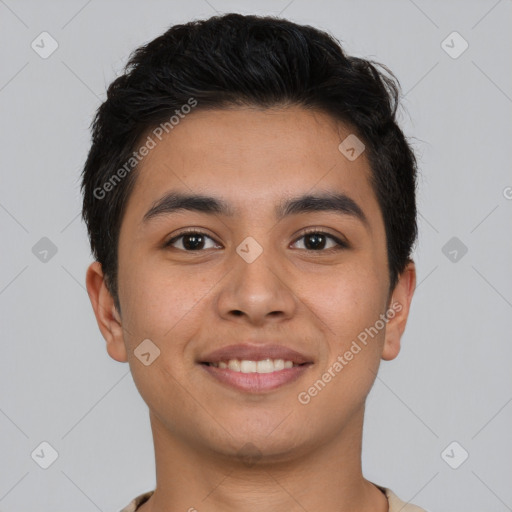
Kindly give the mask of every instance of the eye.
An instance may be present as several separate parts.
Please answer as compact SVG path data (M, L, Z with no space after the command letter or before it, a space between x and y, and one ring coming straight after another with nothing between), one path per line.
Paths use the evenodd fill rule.
M214 248L221 248L214 239L207 235L203 232L198 230L188 230L174 237L165 243L163 247L173 247L180 250L190 252ZM298 240L305 239L304 250L315 252L321 252L334 251L348 248L348 244L333 235L318 229L312 229L302 234ZM331 247L327 247L329 239L331 242ZM207 245L208 239L211 243L209 248ZM299 243L296 240L295 244Z
M334 250L334 251L348 248L348 244L336 237L326 232L317 229L314 229L304 232L298 240L304 239L306 242L304 245L304 249L309 251L324 252ZM330 247L326 247L327 241L331 239L331 243L334 242L334 245Z
M177 249L187 251L199 251L203 249L207 249L219 247L213 239L204 233L198 230L189 230L174 237L165 243L163 247L172 247L178 240L179 242ZM209 240L215 243L210 247L205 247L206 241Z

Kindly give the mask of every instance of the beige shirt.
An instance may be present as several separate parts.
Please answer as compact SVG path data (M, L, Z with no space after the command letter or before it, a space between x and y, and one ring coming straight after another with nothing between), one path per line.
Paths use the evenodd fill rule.
M376 485L387 497L389 505L389 512L426 512L424 509L412 504L404 502L399 498L389 489ZM142 494L133 499L127 506L123 508L120 512L135 512L139 507L141 505L147 501L154 491L149 491Z

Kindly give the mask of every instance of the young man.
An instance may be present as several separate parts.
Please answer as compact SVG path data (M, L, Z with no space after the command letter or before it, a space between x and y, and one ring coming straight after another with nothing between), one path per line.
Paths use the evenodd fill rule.
M411 251L417 235L415 198L416 159L395 119L399 88L392 74L377 71L378 64L345 55L335 39L323 32L276 18L231 14L177 26L133 53L124 74L112 83L93 123L93 143L83 172L84 214L95 260L87 270L86 284L98 324L112 359L129 363L136 385L149 408L156 458L156 489L136 497L123 512L210 511L408 512L422 509L405 503L390 490L364 479L361 467L362 432L365 402L382 360L398 356L416 280Z

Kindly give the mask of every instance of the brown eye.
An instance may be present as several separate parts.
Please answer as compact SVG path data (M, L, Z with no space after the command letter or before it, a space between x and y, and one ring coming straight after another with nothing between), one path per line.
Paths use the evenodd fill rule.
M322 231L314 230L302 234L302 235L298 240L304 239L304 249L309 251L324 252L322 251L337 250L347 248L347 244L336 237L328 233ZM329 239L331 242L330 248L325 246L329 244Z
M179 242L177 249L187 251L201 251L201 250L219 247L213 239L204 233L199 231L188 231L184 232L168 241L165 245L165 247L171 247L178 242ZM205 247L208 241L214 242L212 247Z

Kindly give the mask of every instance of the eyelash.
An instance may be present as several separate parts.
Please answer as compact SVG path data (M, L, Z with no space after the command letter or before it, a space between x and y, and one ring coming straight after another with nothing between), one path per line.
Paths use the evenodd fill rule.
M347 243L331 234L320 229L311 228L301 233L294 243L308 235L315 234L323 235L335 242L337 246L327 249L321 249L317 250L311 249L303 249L310 253L328 252L342 250L350 247ZM200 230L190 229L179 234L168 241L164 244L164 248L170 247L178 240L188 235L202 235L216 242L213 238ZM195 250L177 249L184 252L202 252L204 249Z

